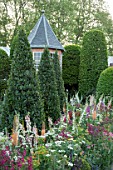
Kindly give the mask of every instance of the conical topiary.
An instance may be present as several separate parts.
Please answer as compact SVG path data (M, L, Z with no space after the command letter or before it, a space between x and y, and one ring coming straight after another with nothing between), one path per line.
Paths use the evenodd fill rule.
M60 103L60 110L63 111L63 107L65 102L65 96L64 83L62 77L61 69L58 57L57 50L54 55L53 61L55 74L56 81L57 85L57 89L59 97Z
M54 123L60 116L60 106L58 94L56 82L55 75L53 67L53 64L50 58L50 54L47 48L46 47L42 55L38 71L38 74L40 82L40 87L42 95L42 97L44 101L44 111L46 119L46 125L48 128L48 117L51 117Z
M29 111L32 123L36 123L37 126L40 131L42 125L41 125L44 120L43 105L41 98L38 84L38 80L36 77L36 70L35 70L33 58L29 43L26 36L25 32L21 29L18 34L15 43L16 43L15 48L13 54L10 77L8 81L8 87L4 100L3 107L2 116L1 120L3 129L5 127L6 127L10 130L11 130L14 116L16 112L17 113L20 114L20 121L22 122L24 119L25 115L27 115Z
M3 100L3 98L5 91L7 88L7 81L9 77L10 72L10 68L11 66L10 67L11 61L10 63L10 58L4 50L0 49L0 100Z

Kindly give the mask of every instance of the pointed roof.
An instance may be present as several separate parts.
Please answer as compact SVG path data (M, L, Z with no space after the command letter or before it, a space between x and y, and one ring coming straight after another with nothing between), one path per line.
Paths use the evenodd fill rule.
M58 40L53 31L46 18L44 14L45 13L43 13L38 21L30 33L28 37L28 40L30 44L31 49L32 48L43 48L47 47L53 49L57 49L64 50L64 49L61 44Z

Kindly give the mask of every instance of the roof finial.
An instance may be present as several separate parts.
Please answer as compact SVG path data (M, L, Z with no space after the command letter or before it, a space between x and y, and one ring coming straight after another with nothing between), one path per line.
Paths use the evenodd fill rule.
M41 13L44 14L45 12L44 8L42 11L41 9Z

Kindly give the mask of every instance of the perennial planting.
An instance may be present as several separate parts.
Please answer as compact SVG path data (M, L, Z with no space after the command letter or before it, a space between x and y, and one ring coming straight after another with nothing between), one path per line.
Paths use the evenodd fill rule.
M43 169L48 170L88 170L95 169L101 170L110 169L112 165L113 139L113 130L112 119L113 115L111 101L106 104L105 99L101 98L97 104L94 96L90 96L85 105L81 104L81 103L77 95L67 106L65 113L54 123L52 122L51 118L48 118L49 126L49 130L46 131L45 122L42 126L42 131L40 137L38 134L38 130L35 125L31 127L30 115L25 116L25 124L23 125L19 123L19 116L15 114L13 125L13 133L9 135L6 128L4 132L0 132L0 169L3 170L39 170Z

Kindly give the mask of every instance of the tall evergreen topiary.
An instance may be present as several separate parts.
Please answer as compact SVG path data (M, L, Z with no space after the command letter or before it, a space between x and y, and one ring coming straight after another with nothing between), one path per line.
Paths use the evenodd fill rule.
M10 71L10 66L11 68L10 63L11 65L10 59L6 52L4 50L0 49L0 100L2 100L6 89L7 89L7 81L9 77Z
M51 117L54 123L60 116L60 106L58 93L57 88L56 82L55 75L53 67L53 64L50 58L50 54L47 48L46 47L42 55L38 71L38 74L40 82L40 87L42 95L42 97L44 101L44 110L46 121L46 125L48 128L48 117Z
M15 35L12 40L11 42L10 55L11 61L13 59L14 51L16 47L16 42L18 38L18 37L19 36Z
M80 61L79 76L79 91L82 96L89 96L87 95L95 93L96 89L97 82L101 72L105 69L107 68L107 49L105 37L103 33L104 32L102 32L98 30L91 30L84 35L83 40L83 45L81 51Z
M76 45L67 45L69 46L65 46L65 50L63 54L63 61L62 72L65 88L68 89L70 97L71 95L72 97L75 93L75 91L78 91L78 78L79 72L80 56L80 46Z
M10 76L8 82L8 88L5 97L3 105L3 110L2 117L1 121L3 126L1 127L8 127L9 130L11 130L14 116L16 113L20 114L20 117L21 123L29 112L33 124L35 122L39 130L41 129L41 125L44 118L43 111L42 102L39 90L38 81L36 77L36 71L34 65L31 49L26 36L22 28L19 32L15 43L16 43L14 52L13 57Z
M100 98L101 95L112 97L113 97L113 67L110 67L106 69L101 73L97 84L96 93L97 98Z
M60 103L60 110L63 111L63 106L65 102L65 96L64 83L62 77L61 69L58 57L57 50L54 55L53 61L55 74L56 81L57 85L57 89L59 97Z

